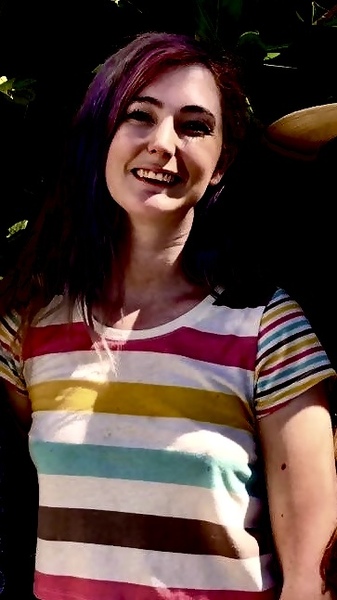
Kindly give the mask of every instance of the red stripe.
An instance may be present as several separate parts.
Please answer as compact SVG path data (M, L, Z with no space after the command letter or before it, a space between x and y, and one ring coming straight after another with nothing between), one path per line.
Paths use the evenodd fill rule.
M247 336L223 335L200 331L191 328L183 327L169 333L147 339L126 340L122 346L122 341L104 340L104 345L96 342L95 346L104 350L107 346L111 350L122 350L142 352L155 352L176 355L220 365L233 366L254 371L256 352L256 338ZM85 351L93 348L93 343L86 326L82 323L74 323L67 325L54 325L43 327L31 328L23 349L24 361L32 357L59 352Z
M229 591L221 590L201 590L170 588L157 588L127 583L102 581L87 579L80 579L72 577L47 575L37 572L35 574L34 595L43 600L72 600L79 598L83 600L129 600L276 600L277 594L272 589L260 592Z
M23 360L52 353L58 353L76 351L85 351L90 350L93 346L93 342L89 334L87 326L82 322L58 325L51 325L44 327L31 327L28 334L25 338L22 351L23 356Z

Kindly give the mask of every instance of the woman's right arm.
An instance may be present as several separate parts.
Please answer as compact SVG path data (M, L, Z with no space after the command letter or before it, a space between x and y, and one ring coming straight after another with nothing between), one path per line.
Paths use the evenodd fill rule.
M14 416L16 421L24 432L28 432L31 424L31 405L23 376L23 367L20 344L16 339L21 323L21 318L16 311L11 311L0 316L0 400Z

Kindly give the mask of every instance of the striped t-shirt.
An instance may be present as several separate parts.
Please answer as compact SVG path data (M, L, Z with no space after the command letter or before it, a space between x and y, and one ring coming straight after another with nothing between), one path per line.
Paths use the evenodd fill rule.
M10 348L19 318L13 314L2 319L0 330L1 353L0 375L30 397L33 419L29 437L31 454L37 469L39 484L39 510L34 594L42 600L269 600L274 598L273 558L263 473L256 443L256 419L267 415L320 381L334 374L326 355L298 305L279 289L266 307L238 309L215 305L210 296L184 315L166 324L151 329L126 331L95 324L95 331L90 330L77 309L70 323L65 299L59 298L29 328L20 357Z

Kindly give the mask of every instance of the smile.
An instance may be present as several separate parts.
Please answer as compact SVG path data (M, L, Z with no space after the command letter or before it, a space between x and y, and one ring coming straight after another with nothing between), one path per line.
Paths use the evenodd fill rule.
M173 185L178 182L180 178L176 175L172 173L162 172L155 172L151 170L147 169L139 168L141 169L135 169L131 172L139 179L145 181L157 183L164 183L169 185Z

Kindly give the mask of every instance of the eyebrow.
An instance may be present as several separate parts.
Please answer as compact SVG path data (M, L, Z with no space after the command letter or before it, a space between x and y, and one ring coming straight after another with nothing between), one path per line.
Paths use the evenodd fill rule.
M197 105L186 105L181 108L181 113L199 113L210 118L215 122L216 120L215 115L209 110L204 107ZM157 99L153 97L149 96L138 96L134 98L131 104L136 102L145 103L143 102L149 103L159 108L163 108L163 103Z

